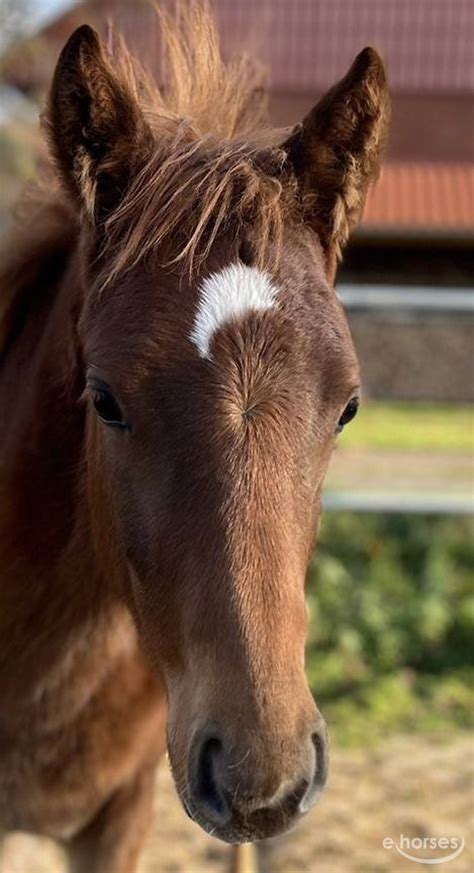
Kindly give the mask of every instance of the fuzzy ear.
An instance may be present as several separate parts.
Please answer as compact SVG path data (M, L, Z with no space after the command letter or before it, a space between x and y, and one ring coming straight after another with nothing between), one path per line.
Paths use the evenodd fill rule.
M119 201L134 170L151 148L152 136L144 120L138 103L128 86L116 73L98 35L91 27L84 25L74 32L62 51L55 70L45 121L51 150L63 182L95 221L100 221Z
M332 88L294 130L284 146L298 182L306 219L318 233L329 260L339 257L341 248L361 216L369 184L377 178L381 156L386 138L390 113L389 96L383 63L375 50L368 46L358 55L346 76Z

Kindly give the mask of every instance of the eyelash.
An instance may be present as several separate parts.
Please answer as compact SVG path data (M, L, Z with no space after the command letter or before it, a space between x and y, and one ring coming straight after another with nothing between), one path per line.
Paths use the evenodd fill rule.
M123 430L130 430L130 427L124 418L123 413L118 403L113 396L108 387L89 383L89 393L93 406L98 417L106 426Z
M346 406L339 420L338 424L336 428L336 434L338 434L343 430L344 426L354 419L357 413L359 405L359 397L353 397Z

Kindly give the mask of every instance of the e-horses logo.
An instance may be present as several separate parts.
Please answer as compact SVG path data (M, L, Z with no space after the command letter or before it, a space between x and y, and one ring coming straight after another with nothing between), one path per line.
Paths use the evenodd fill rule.
M384 838L383 843L383 847L387 849L391 849L395 848L398 853L408 860L422 864L440 864L450 862L460 855L465 846L464 838L459 839L455 837L443 837L439 838L429 837L418 837L410 838L401 834L398 843L393 839L389 837ZM453 850L449 854L430 858L425 858L412 854L421 850L436 850L440 852L444 852L448 849Z

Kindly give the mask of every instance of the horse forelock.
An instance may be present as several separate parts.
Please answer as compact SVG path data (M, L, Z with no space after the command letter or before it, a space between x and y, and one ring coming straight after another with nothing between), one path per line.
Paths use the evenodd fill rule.
M295 211L295 190L285 151L280 147L288 131L270 126L267 110L267 95L261 70L246 57L227 63L222 59L216 23L205 2L183 7L175 17L158 10L162 46L164 50L162 86L139 63L121 38L113 38L110 48L114 69L127 92L134 96L153 135L153 147L120 202L107 218L104 239L105 270L99 283L100 289L148 256L158 254L161 263L185 262L191 272L196 261L203 264L218 236L231 229L236 236L242 226L250 228L254 261L261 267L282 243L284 225Z

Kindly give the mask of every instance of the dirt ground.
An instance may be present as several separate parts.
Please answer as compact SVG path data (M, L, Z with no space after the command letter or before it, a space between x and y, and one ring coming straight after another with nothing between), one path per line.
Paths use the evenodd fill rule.
M406 873L420 868L397 854L396 849L383 848L383 840L390 837L398 842L401 834L407 837L465 837L465 849L456 859L436 869L445 869L451 873L467 873L474 870L474 740L459 734L455 739L436 740L422 737L396 737L372 749L333 749L330 780L321 801L308 817L289 835L259 847L260 873ZM228 847L206 836L187 818L179 805L167 766L163 764L157 778L155 826L140 865L140 873L230 873L230 851ZM7 839L2 857L1 873L63 873L64 865L60 852L50 842L15 834ZM415 854L424 858L449 854L449 850L436 853L418 850Z

